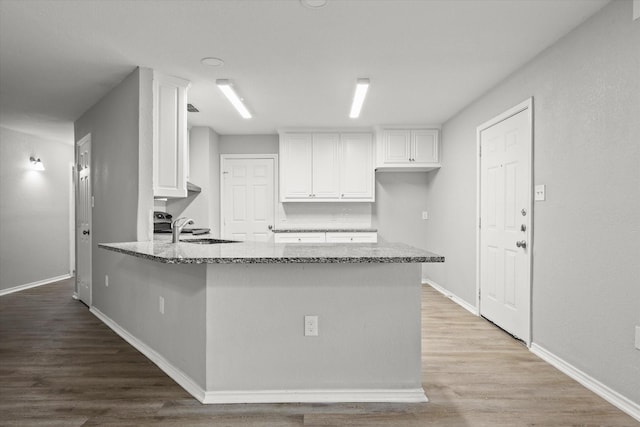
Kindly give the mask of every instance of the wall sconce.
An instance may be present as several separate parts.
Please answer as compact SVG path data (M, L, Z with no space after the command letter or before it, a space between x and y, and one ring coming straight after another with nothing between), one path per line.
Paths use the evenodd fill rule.
M31 156L29 160L30 160L31 165L31 169L34 170L42 171L46 169L45 168L40 158L37 158L37 159L33 156Z

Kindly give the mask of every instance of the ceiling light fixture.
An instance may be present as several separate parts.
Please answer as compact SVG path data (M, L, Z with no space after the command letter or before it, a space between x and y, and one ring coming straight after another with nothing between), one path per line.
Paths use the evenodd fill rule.
M365 98L369 87L369 79L363 78L358 78L357 81L356 87L349 117L352 118L358 118L360 114L363 104Z
M37 158L37 159L33 156L31 156L29 160L30 160L32 170L44 171L46 169L45 168L40 158Z
M312 9L317 9L322 8L326 6L328 2L328 0L300 0L301 4L306 7Z
M243 102L243 99L239 97L230 81L226 79L216 79L216 84L236 109L243 118L248 119L253 117Z
M224 61L222 59L214 57L206 57L201 59L201 63L204 65L212 67L220 67L224 65Z

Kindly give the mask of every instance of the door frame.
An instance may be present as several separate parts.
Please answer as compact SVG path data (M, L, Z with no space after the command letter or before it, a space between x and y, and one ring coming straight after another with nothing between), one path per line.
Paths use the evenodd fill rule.
M274 229L278 223L279 188L278 181L279 176L278 159L278 154L221 154L220 157L220 238L224 238L225 233L224 206L225 199L224 194L224 165L226 160L241 159L270 159L274 161L273 175L274 195L274 205L273 207Z
M75 198L74 221L74 228L73 226L75 253L75 290L73 295L73 299L80 300L78 289L78 252L79 254L78 247L77 223L78 215L77 210L80 205L79 196L80 198L80 192L78 186L80 182L79 179L79 175L80 171L78 167L78 153L79 147L88 141L91 150L92 146L92 137L90 132L75 143L74 148L74 168L75 172L74 176L75 180ZM92 233L88 235L90 240L89 251L89 302L88 306L92 307L92 247L93 235ZM90 213L91 217L91 228L93 228L93 168L92 161L93 157L92 153L89 160L90 168L89 176L90 182L90 189L92 201Z
M529 334L528 338L525 342L528 348L531 346L532 338L532 318L533 314L532 305L533 263L534 223L534 206L533 199L534 175L533 171L534 161L534 148L533 96L487 121L478 126L476 130L476 157L477 161L476 168L477 172L476 177L476 182L477 186L476 191L476 300L477 314L481 317L481 298L480 294L481 262L480 218L481 214L481 173L481 132L486 129L517 114L526 110L530 133L530 159L529 163L530 173L531 196L527 208L531 216L529 236L527 242L529 249L528 254L530 270L529 273L529 307L528 326Z

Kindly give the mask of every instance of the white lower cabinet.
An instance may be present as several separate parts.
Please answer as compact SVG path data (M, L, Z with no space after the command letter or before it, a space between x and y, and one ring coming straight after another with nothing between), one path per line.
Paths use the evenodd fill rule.
M325 233L321 232L303 232L301 233L275 233L274 238L275 243L325 243Z
M377 243L377 232L328 232L325 234L326 242L329 243Z
M377 243L377 232L301 232L299 233L275 233L274 240L275 243Z

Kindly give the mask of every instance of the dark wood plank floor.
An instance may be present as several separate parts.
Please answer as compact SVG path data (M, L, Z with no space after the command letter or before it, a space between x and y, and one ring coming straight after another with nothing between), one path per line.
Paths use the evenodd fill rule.
M91 426L98 425L131 426L154 425L179 426L425 426L432 425L455 426L556 426L581 425L638 426L636 421L536 357L522 345L486 321L470 314L429 287L423 289L423 385L431 402L424 404L271 404L249 405L201 405L159 369L94 317L83 304L71 299L72 281L68 280L0 297L0 426Z

